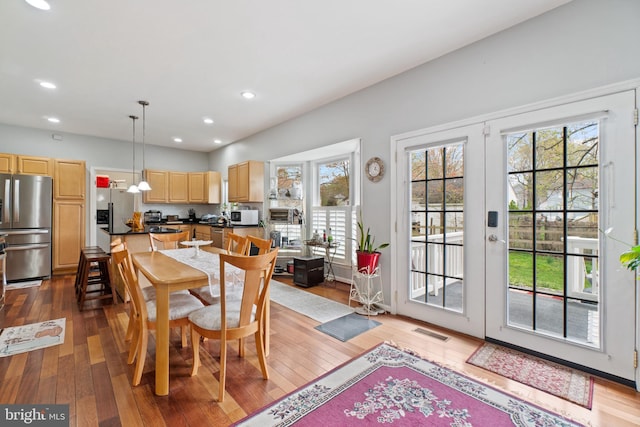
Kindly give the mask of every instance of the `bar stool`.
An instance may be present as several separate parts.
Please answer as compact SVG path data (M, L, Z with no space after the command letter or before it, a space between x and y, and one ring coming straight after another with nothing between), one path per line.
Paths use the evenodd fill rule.
M85 274L85 270L84 253L100 253L105 252L98 246L90 246L82 248L79 257L77 272L75 280L75 292L77 301L81 300L80 299L80 295L82 287L82 278Z
M80 312L84 309L85 301L105 299L112 299L114 304L117 304L117 296L115 290L112 286L110 274L110 255L100 249L93 248L84 248L81 252L78 273L76 277L77 284L77 295Z

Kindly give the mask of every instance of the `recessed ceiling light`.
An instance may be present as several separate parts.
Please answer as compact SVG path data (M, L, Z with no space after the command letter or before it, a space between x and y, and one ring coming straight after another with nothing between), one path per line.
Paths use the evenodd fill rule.
M41 87L49 89L56 89L57 87L55 84L47 81L40 81L39 84Z
M223 142L219 139L215 139L212 141L216 144L220 144Z
M47 120L52 123L59 123L60 121L61 120L55 117L48 117Z
M47 1L43 0L26 0L27 3L32 6L38 9L45 10L49 10L50 6Z
M176 137L174 137L173 140L174 142L179 143L183 142L182 138Z
M246 99L251 99L255 98L256 94L250 91L243 91L242 93L241 91L241 96L245 98Z
M206 117L208 118L204 118L203 121L206 124L213 124L214 122L214 120L210 118Z

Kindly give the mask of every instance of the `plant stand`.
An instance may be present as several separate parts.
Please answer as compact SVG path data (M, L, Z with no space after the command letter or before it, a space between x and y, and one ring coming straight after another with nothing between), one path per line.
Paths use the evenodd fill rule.
M352 279L349 300L349 306L351 306L351 301L353 300L363 305L355 308L355 312L362 315L370 316L384 313L386 311L373 305L380 303L384 304L382 288L380 268L378 266L375 271L371 273L360 272L355 265L352 271Z

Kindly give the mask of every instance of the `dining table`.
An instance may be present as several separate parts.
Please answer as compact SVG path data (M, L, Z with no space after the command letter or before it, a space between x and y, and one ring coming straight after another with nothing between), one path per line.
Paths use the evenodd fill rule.
M169 394L169 337L170 333L169 322L169 294L174 291L211 286L211 278L209 274L201 269L197 268L164 253L171 251L136 252L131 255L134 266L138 273L144 275L156 290L156 355L155 359L156 395L164 396ZM265 316L265 326L264 330L265 338L265 351L268 355L269 319L269 304L267 304ZM208 246L198 249L212 255L227 254L232 253L224 249ZM195 251L191 249L178 249L182 251ZM219 263L210 263L219 267Z

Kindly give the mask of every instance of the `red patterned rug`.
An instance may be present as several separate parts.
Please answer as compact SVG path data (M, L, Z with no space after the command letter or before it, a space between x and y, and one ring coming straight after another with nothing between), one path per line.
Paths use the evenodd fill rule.
M421 358L409 351L403 351L387 343L378 346L235 424L241 426L338 426L398 425L405 426L520 426L543 427L560 426L567 427L581 425L503 392Z
M593 377L581 371L574 369L514 350L501 346L489 343L483 343L466 362L503 376L570 401L586 408L591 409L593 393Z

